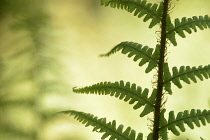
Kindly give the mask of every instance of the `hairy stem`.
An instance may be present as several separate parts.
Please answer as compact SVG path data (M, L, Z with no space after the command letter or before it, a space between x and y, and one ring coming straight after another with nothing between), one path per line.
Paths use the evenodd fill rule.
M157 140L159 139L159 135L158 133L160 125L159 123L160 121L160 115L161 107L163 92L163 70L165 57L166 43L166 34L167 36L166 29L167 24L166 20L168 11L169 0L164 0L163 9L161 24L161 32L160 49L160 54L158 64L158 75L157 88L157 92L155 108L154 117L153 135L153 140Z

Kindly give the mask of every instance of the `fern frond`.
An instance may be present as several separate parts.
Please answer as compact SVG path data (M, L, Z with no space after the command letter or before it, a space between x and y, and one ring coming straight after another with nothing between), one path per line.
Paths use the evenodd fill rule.
M177 18L175 19L174 24L176 26L172 27L169 31L168 29L167 35L170 36L175 36L175 32L176 33L182 37L183 38L187 37L186 36L184 31L185 31L190 34L191 34L193 29L194 32L197 32L197 28L195 27L197 27L201 30L203 30L209 28L210 28L210 17L207 15L204 16L198 16L200 17L195 16L191 17L193 18L189 18L183 17L181 20L181 22L179 18Z
M104 133L101 139L105 139L110 136L109 140L119 139L120 140L143 140L143 135L142 133L138 133L138 135L136 138L136 131L131 128L132 127L127 127L125 131L123 131L124 126L122 125L118 125L120 126L116 127L116 122L114 119L112 122L108 122L107 123L106 118L98 118L98 117L93 115L89 113L80 112L72 110L70 110L66 111L59 112L57 113L62 113L70 115L70 116L74 116L74 118L83 124L85 124L85 127L91 126L93 127L93 131L95 131L99 133Z
M121 101L122 99L126 102L129 101L129 104L135 104L133 108L136 109L141 108L139 107L146 106L140 115L142 117L148 114L154 110L154 106L156 94L156 89L154 89L150 97L148 97L149 90L146 87L143 91L142 89L139 85L137 88L136 84L130 84L130 82L127 82L125 85L124 81L119 81L121 82L110 83L112 82L103 82L82 88L73 88L74 93L91 94L106 95L115 96L115 97L120 99Z
M202 125L206 125L206 123L210 123L210 110L204 110L202 111L198 109L198 110L193 109L189 112L190 111L186 110L183 112L179 112L175 118L175 116L174 111L170 111L169 114L169 116L168 123L160 128L160 130L163 129L167 128L173 132L171 133L173 133L178 136L180 133L177 127L183 132L185 131L185 127L184 124L186 124L192 129L194 129L194 124L198 127L200 127L202 123Z
M155 52L153 48L149 48L148 46L144 46L140 44L132 42L131 42L125 41L127 42L122 42L113 48L112 50L105 54L99 56L103 57L106 56L108 56L107 57L121 50L122 54L128 54L128 56L129 58L133 56L134 56L133 61L137 62L140 58L139 66L141 66L147 63L147 62L149 63L148 66L145 71L147 73L151 71L152 69L156 67L158 63L159 49L160 48L158 44L157 47L156 45Z
M161 2L159 5L155 3L154 4L150 3L146 3L148 2L145 0L101 0L101 4L107 6L109 6L113 8L118 8L124 9L129 12L131 13L134 12L134 16L138 16L138 18L140 18L145 15L146 15L143 20L145 22L149 20L149 19L153 19L152 20L150 23L149 28L151 28L157 24L160 23L162 14L163 3Z
M165 80L164 84L168 84L171 80L178 88L182 88L182 86L180 82L181 79L183 81L188 84L192 83L190 81L190 80L196 83L197 81L196 76L199 80L203 81L205 77L205 79L208 79L210 76L210 65L205 65L207 66L200 66L196 68L196 67L185 66L181 66L179 69L179 71L177 67L173 67L172 69L173 73L172 77L171 75L168 75L168 76Z

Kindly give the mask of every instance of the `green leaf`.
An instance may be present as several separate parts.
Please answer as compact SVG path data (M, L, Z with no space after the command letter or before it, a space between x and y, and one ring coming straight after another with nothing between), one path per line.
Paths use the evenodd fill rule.
M146 65L144 64L149 63L148 66L145 71L147 73L149 72L156 67L157 67L158 62L159 52L160 47L158 44L155 49L155 52L153 48L149 48L148 46L144 46L141 44L125 41L127 42L123 42L114 47L112 50L105 54L99 56L103 57L107 57L111 55L117 53L115 52L121 51L123 55L124 54L128 54L127 55L129 58L134 56L133 61L137 62L140 58L139 66Z
M176 33L182 37L183 38L187 37L186 36L184 31L185 31L190 34L191 34L193 29L194 32L197 32L197 28L195 27L197 27L201 30L203 30L209 28L210 28L210 17L207 15L204 16L198 16L200 17L195 16L191 17L193 18L189 18L183 17L180 22L180 20L181 19L177 18L174 20L174 24L175 26L169 30L168 31L167 35L170 36L174 36L175 34Z
M136 139L137 140L143 140L143 134L142 133L138 133L138 135Z
M153 133L151 133L147 136L147 140L153 140Z
M203 81L205 77L205 79L209 79L210 75L210 65L208 65L204 66L193 67L187 66L181 66L178 71L178 69L177 67L173 67L172 69L173 73L172 77L167 69L165 70L168 76L167 77L165 73L164 80L165 81L164 84L165 88L167 91L170 87L170 84L168 84L172 81L178 88L182 88L181 82L180 82L181 80L188 84L190 84L192 80L195 84L197 81L196 77L197 78L202 81ZM166 67L168 67L167 65Z
M168 140L168 134L167 129L165 126L163 129L159 130L159 135L161 136L162 140ZM160 127L161 127L167 124L167 120L165 119L164 115L166 111L164 108L161 112L160 117Z
M168 125L168 130L171 130L175 135L179 136L180 134L175 125L176 124L172 125ZM175 116L173 111L171 111L169 112L169 116L168 123L171 124L173 122L175 122Z
M168 14L166 18L167 26L166 28L167 34L166 36L169 41L175 46L177 46L177 44L175 36L175 32L173 32L169 34L167 33L171 30L174 29L174 25L172 24L171 19L169 15Z
M159 58L160 49L160 45L158 44L157 43L154 53L152 55L152 59L150 59L148 66L145 71L147 73L148 73L157 66L157 62Z
M153 111L154 111L154 107L150 106L151 105L146 105L144 109L140 115L140 117L143 117Z
M144 16L145 16L142 21L147 22L150 18L151 20L149 27L150 28L154 27L156 25L161 22L162 10L163 5L162 1L159 5L157 3L151 4L153 3L147 3L147 1L145 0L101 0L101 4L107 6L109 6L113 8L123 9L131 13L133 12L135 17L136 15L139 19L140 18Z
M193 109L189 112L188 110L183 111L185 112L180 112L176 115L175 116L174 111L170 111L169 114L168 123L164 125L161 126L160 130L164 129L168 128L167 129L171 130L171 132L178 136L180 133L178 129L176 128L178 128L183 132L185 131L185 127L186 123L191 129L194 129L194 125L197 125L195 126L200 127L202 123L202 125L206 125L206 121L208 123L210 123L210 110L204 110L202 111L198 109L198 110Z
M112 82L103 82L81 88L73 88L74 93L89 94L108 95L113 96L120 99L120 100L124 100L126 102L128 101L129 104L135 104L133 108L135 109L139 109L140 107L145 106L140 116L142 117L146 115L154 110L154 106L156 97L156 89L154 89L151 95L151 96L148 97L149 90L146 87L143 91L142 88L140 86L136 86L136 84L130 84L130 82L124 83L124 81L119 81L121 82L110 83Z
M179 88L182 88L182 86L179 79L178 78L174 78L173 80L172 78L172 82ZM176 77L177 77L177 76L179 73L177 67L173 67L172 69L173 73L173 76Z
M87 113L71 110L69 110L67 111L58 112L57 114L66 114L72 116L74 116L75 119L84 124L87 124L84 126L91 126L93 127L93 131L95 131L99 133L104 133L101 139L104 139L110 136L109 140L119 139L122 140L143 140L143 134L141 133L139 133L137 138L136 139L136 134L135 130L131 129L131 127L129 127L123 132L124 125L119 125L117 129L116 126L116 121L114 120L111 122L106 123L106 118L102 118L98 119L99 118L89 113Z
M171 72L170 74L168 63L165 63L164 66L164 72L163 77L164 81L165 81L166 81L166 80L171 78ZM171 86L171 82L166 82L164 82L164 85L163 84L165 90L170 94L172 94Z

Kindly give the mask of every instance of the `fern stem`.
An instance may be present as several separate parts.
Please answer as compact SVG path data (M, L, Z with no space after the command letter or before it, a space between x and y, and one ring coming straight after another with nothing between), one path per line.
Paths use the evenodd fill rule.
M155 108L154 117L153 134L153 140L157 140L159 139L159 135L158 133L160 125L160 114L162 101L163 91L163 72L165 56L166 44L167 44L166 37L167 33L166 31L167 23L166 19L167 19L168 10L169 0L164 0L163 9L161 24L161 32L160 49L160 54L158 64L158 75L157 88L157 92Z

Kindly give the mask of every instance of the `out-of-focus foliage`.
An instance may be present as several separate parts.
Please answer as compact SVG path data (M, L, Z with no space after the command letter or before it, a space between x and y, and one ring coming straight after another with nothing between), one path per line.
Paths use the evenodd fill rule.
M44 108L42 101L44 97L54 93L58 94L65 93L68 89L61 73L62 67L58 59L61 54L57 50L57 48L50 46L50 41L53 40L50 34L50 17L45 9L46 9L46 3L41 0L19 0L15 1L11 0L0 0L0 28L1 32L0 39L0 109L0 139L5 140L35 140L42 139L42 132L46 126L47 119L54 111Z
M72 22L68 23L56 20L56 14L62 13L63 9L59 5L64 6L65 4L69 4L65 9L70 12L75 5L80 5L84 6L82 1L63 1L21 0L1 0L0 5L0 87L0 139L5 140L62 140L71 139L82 140L86 139L85 136L78 135L76 124L71 126L67 123L73 121L62 117L52 117L53 114L64 106L68 108L71 104L71 87L68 83L72 80L64 66L71 66L68 59L72 50L71 45L60 45L57 37L61 34L57 33L59 27L55 27L57 23L62 26L63 23L70 26ZM93 15L97 9L93 1L87 1L86 3Z

